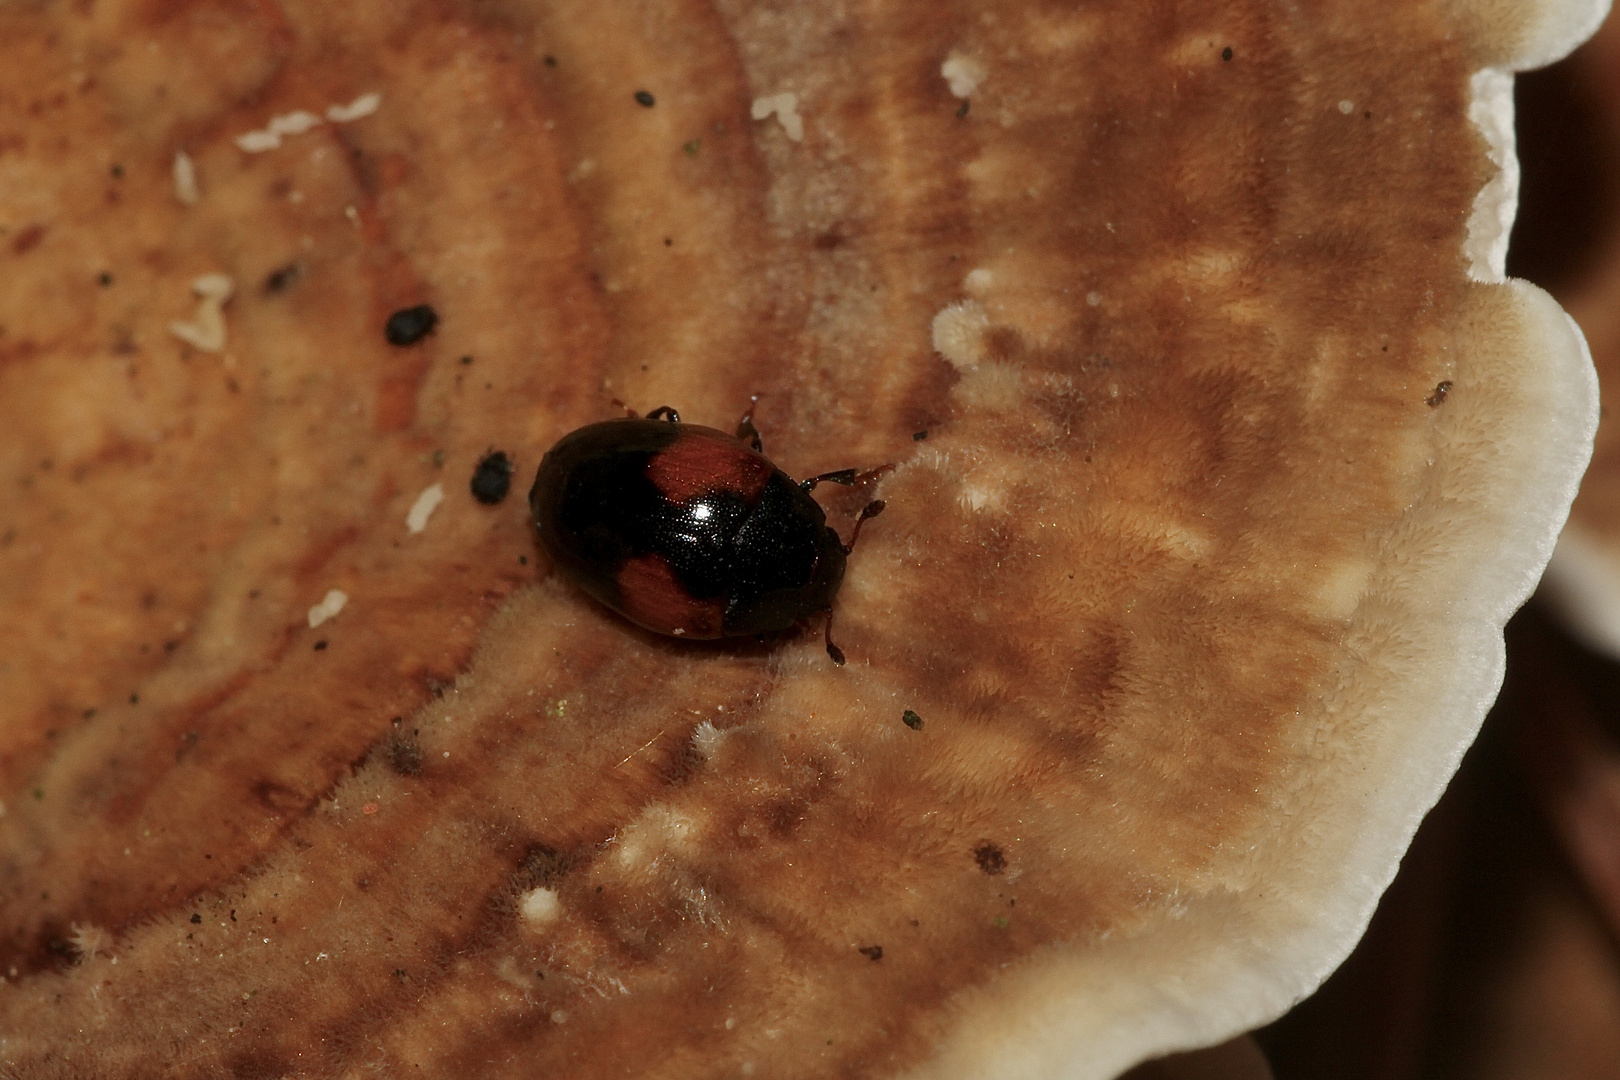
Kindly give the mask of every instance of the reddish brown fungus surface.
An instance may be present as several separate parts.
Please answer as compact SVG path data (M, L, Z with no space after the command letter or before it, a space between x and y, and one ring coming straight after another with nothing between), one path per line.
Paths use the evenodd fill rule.
M823 1076L1110 1075L1145 1055L1219 1040L1276 1014L1342 957L1497 686L1501 625L1543 563L1590 438L1589 378L1561 315L1536 293L1469 277L1469 216L1496 167L1469 114L1474 72L1517 56L1500 20L1428 3L917 4L577 3L175 3L18 4L0 10L0 611L0 1064L7 1076ZM726 429L756 392L768 452L791 475L893 462L838 601L839 669L813 629L759 644L671 642L634 629L556 578L537 552L522 498L480 506L465 479L492 445L510 453L521 485L562 433L615 414L614 398ZM389 314L426 302L440 321L410 349L384 339ZM859 498L822 490L834 526L847 530Z

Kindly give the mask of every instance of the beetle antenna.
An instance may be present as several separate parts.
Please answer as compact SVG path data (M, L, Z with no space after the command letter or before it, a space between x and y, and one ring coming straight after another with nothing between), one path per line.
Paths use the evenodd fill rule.
M679 416L675 408L667 406L661 406L645 414L647 419L666 419L671 423L680 423Z
M751 396L749 407L738 423L735 436L741 441L748 443L755 452L763 453L762 441L759 433L753 421L753 414L761 395L756 393Z
M829 607L825 610L824 639L827 653L836 666L844 666L846 662L845 654L832 640L830 634L833 615L833 610Z

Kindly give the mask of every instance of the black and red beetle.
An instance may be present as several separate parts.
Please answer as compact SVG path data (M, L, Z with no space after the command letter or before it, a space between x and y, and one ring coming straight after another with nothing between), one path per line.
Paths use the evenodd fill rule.
M835 664L845 659L830 637L831 605L862 523L884 509L881 500L867 503L848 544L843 543L810 493L819 483L863 484L892 468L886 465L863 473L848 468L796 482L765 457L750 408L733 436L715 429L681 422L675 410L666 406L647 414L589 424L563 437L543 458L528 498L541 544L561 572L591 596L642 627L665 635L701 639L777 633L816 613L827 613L826 646Z

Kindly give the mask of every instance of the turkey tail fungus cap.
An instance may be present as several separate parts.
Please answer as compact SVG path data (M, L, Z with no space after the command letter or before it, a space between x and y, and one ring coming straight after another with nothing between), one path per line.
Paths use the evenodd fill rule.
M0 1059L16 1078L211 1076L1109 1077L1147 1057L1218 1042L1278 1015L1344 958L1499 687L1503 626L1544 567L1591 448L1597 392L1579 331L1547 296L1502 274L1516 191L1510 72L1566 52L1603 14L1599 3L1212 0L1206 4L772 3L159 4L0 7L0 327L0 882ZM520 499L484 505L464 485L493 445L530 464L565 432L613 415L613 398L727 429L751 397L771 457L793 476L893 461L838 598L839 669L814 628L745 644L670 641L638 630L561 582L537 548ZM205 275L234 283L203 348L181 333ZM382 333L391 313L426 304L443 322L405 349ZM830 524L846 534L860 505L821 489Z

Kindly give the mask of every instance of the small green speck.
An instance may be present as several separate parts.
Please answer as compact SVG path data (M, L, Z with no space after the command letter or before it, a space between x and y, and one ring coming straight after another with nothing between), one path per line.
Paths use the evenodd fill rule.
M1003 930L1007 929L1010 925L1010 921L1006 917L998 916L992 921L996 929Z
M42 800L44 795L42 788L36 788L32 790L32 795L35 800Z
M923 720L916 712L910 709L903 710L902 719L903 723L909 728L915 731L923 728Z
M441 449L433 452L432 457L432 464L436 467L442 467L445 461L445 452Z
M690 157L695 157L701 147L701 139L695 138L684 144L682 148L685 154Z
M566 699L558 699L548 712L552 716L558 719L564 718L568 703Z

